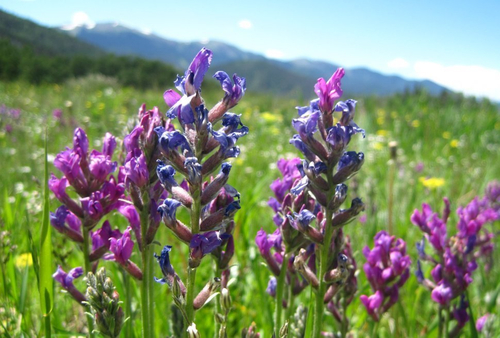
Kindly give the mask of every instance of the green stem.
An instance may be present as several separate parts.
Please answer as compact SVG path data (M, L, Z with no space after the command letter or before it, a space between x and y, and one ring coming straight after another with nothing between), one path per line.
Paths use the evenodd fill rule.
M193 304L194 298L195 285L196 273L196 268L188 268L188 279L187 283L186 304L186 312L188 320L187 326L190 326L194 321L194 317L195 317Z
M214 336L215 338L219 337L219 334L221 326L216 318L217 314L222 314L221 298L221 294L220 294L215 298L214 315ZM218 268L216 260L214 258L214 269L216 272L215 276L218 277L222 275L222 271Z
M438 313L439 317L439 324L438 333L438 337L441 338L443 337L443 326L444 322L443 315L443 310L440 306Z
M130 277L127 272L123 269L122 270L125 287L125 295L126 299L125 308L125 318L128 318L125 328L125 337L132 337L132 308L131 303L132 301Z
M281 328L283 303L283 292L286 280L286 276L288 264L288 260L290 259L290 254L288 253L283 257L283 261L280 273L279 277L278 275L276 294L275 323L275 337L279 337L279 333Z
M188 320L187 327L188 327L194 322L195 318L195 313L193 305L195 291L196 279L196 267L188 267L188 276L186 298L186 312ZM198 234L200 231L201 200L201 184L196 191L192 195L193 201L191 209L191 231L193 235Z
M85 274L87 274L92 271L92 269L90 259L90 234L88 230L87 229L83 229L83 248L84 262ZM89 335L89 337L94 337L93 331L94 329L94 324L93 319L88 316L87 315L87 320ZM87 311L90 312L90 308L87 306Z
M141 305L143 329L142 332L144 338L154 337L154 314L152 300L152 281L153 277L152 264L153 255L152 250L152 246L147 241L147 235L149 223L149 208L150 210L149 195L145 192L142 197L142 201L149 201L143 204L143 208L140 214L142 250L142 265L143 279L141 285Z
M313 323L313 331L312 338L320 338L321 330L323 320L324 304L324 297L327 285L324 280L324 276L328 267L330 252L330 248L334 231L332 224L333 214L333 210L329 209L326 209L326 218L324 240L323 245L317 244L319 248L318 263L318 273L319 285L316 291L315 305ZM332 187L329 191L335 191ZM331 200L331 195L328 200Z
M293 292L292 287L291 285L287 285L287 310L285 316L285 321L288 321L290 325L290 318L293 316L294 312L294 302L295 298Z
M446 338L450 337L448 328L449 327L450 315L451 317L450 309L448 306L446 309L446 315L444 328L445 332L444 333Z
M344 338L347 336L348 328L348 319L346 314L347 308L347 301L345 297L343 297L342 300L342 313L341 332L341 337Z

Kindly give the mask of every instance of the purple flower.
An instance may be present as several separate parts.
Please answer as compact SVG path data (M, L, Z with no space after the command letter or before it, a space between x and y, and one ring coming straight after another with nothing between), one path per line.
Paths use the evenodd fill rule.
M268 283L268 285L266 289L266 292L272 297L276 297L277 281L277 280L274 276L272 277L271 277Z
M334 101L340 98L343 93L340 81L345 73L344 68L339 68L331 77L327 82L322 78L319 79L314 87L314 92L318 95L319 99L319 108L323 113L328 114L332 112L334 105Z
M246 81L244 77L238 77L235 73L233 76L233 83L227 73L223 71L217 71L213 77L219 81L223 90L225 94L223 101L227 107L229 109L235 106L244 95L246 90Z
M50 212L50 221L52 226L59 232L67 236L74 241L79 242L83 242L83 238L81 232L81 221L63 205L58 208L55 213Z
M312 138L317 129L317 125L320 115L320 111L315 111L310 114L305 114L298 118L292 120L292 124L299 134L303 141L308 138Z
M490 316L490 314L485 314L485 315L477 319L476 324L476 329L478 332L482 332L483 329Z
M124 166L125 170L125 183L128 187L133 182L137 187L142 188L148 183L149 179L149 172L144 154L141 152L139 157L135 157L133 156L126 162Z
M129 226L124 232L121 238L117 239L115 238L110 238L110 250L113 254L113 257L108 258L113 260L124 266L128 264L128 261L131 256L134 244L131 239L130 232L133 229Z
M56 272L52 276L64 289L68 289L74 287L73 282L73 280L83 275L83 268L79 267L74 268L67 273L62 269L60 265L59 265Z
M366 307L367 311L374 320L377 321L381 318L378 316L380 316L379 312L384 301L384 297L381 291L376 291L373 295L369 296L363 295L360 296L360 299L364 306Z
M268 236L266 232L262 229L260 229L257 233L257 235L255 240L256 244L259 249L259 250L263 256L269 255L270 251L270 250L273 246L273 242L272 241L268 241Z
M371 250L367 245L362 251L368 262L364 264L364 270L373 290L382 294L387 301L384 305L383 310L379 315L388 310L396 301L399 293L397 289L404 285L409 276L409 268L411 264L410 258L406 253L406 243L402 240L389 235L386 231L380 231L374 238L375 247ZM423 277L421 270L417 270L417 276ZM364 301L366 307L367 297ZM368 307L369 314L373 316Z
M446 282L442 282L432 290L431 297L433 300L443 306L447 306L453 297L453 293L451 287Z
M76 128L74 132L73 144L74 152L78 154L82 158L86 158L88 153L89 142L86 134L84 130L80 128Z
M116 140L114 136L110 133L108 133L110 132L106 133L103 142L103 146L102 151L103 155L108 156L111 158L113 154L116 147Z
M73 283L74 279L79 278L83 273L83 268L79 267L74 268L67 273L62 269L60 265L59 265L56 272L52 276L54 280L61 284L62 287L76 300L80 303L86 301L85 297L82 293L77 290Z
M91 232L92 244L92 251L95 251L103 247L107 247L105 248L109 250L110 244L109 238L113 238L117 239L122 237L122 233L118 229L112 230L109 221L105 221L101 227L101 228L94 232Z
M190 243L191 253L190 257L195 260L199 260L205 255L210 253L222 244L222 240L220 236L218 231L212 231L204 233L194 235Z
M90 171L95 178L100 181L105 181L109 174L115 171L117 166L117 162L111 162L110 156L102 154L94 149L90 155L89 159L90 159L89 167Z
M156 255L156 252L154 255L158 262L160 266L163 276L164 277L160 279L154 276L155 281L161 284L168 284L172 288L174 278L177 276L174 269L170 262L169 256L172 246L165 245L162 250L160 256Z
M158 165L156 170L157 174L158 177L160 181L167 190L171 190L172 188L173 187L178 186L177 182L174 178L175 173L176 173L175 169L171 166L169 165L165 165L162 161L158 160Z
M166 152L167 154L171 151L176 151L178 147L182 148L180 153L188 152L189 156L192 154L192 150L187 139L180 131L175 130L173 131L165 131L159 139L159 143L162 150Z
M160 213L162 218L166 217L168 219L172 220L176 220L176 212L177 208L182 204L180 202L174 199L170 199L168 198L163 201L163 202L158 208L158 212Z
M313 219L317 218L316 217L312 212L306 209L304 209L298 213L293 213L293 217L292 215L287 215L290 220L290 224L297 230L299 230L306 231Z

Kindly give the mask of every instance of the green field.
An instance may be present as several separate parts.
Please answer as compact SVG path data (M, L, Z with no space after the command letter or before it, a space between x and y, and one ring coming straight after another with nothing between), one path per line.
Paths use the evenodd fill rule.
M356 221L346 226L345 232L351 236L358 267L358 296L349 308L353 334L364 338L376 331L380 337L438 336L437 305L430 299L430 292L419 285L413 274L402 289L400 300L383 318L376 328L359 299L359 295L372 293L361 268L364 260L361 250L366 244L373 248L373 236L380 230L387 229L390 217L394 225L394 234L406 241L413 264L417 256L415 244L422 236L420 230L410 222L410 214L424 202L442 211L444 195L450 199L453 210L466 204L477 195L483 196L487 182L500 179L500 114L498 106L487 101L450 94L432 98L423 91L384 98L357 98L356 123L366 130L367 137L355 136L348 149L365 152L365 163L358 175L349 182L348 200L358 196L366 203L366 221ZM49 171L61 177L51 162L56 154L72 144L73 131L78 125L88 133L91 148L99 149L105 132L110 132L121 141L136 124L137 110L143 102L164 112L167 108L163 100L163 89L143 91L122 87L113 79L100 76L89 76L59 85L35 86L20 82L0 83L0 104L9 109L20 109L19 117L2 114L0 125L0 162L4 171L0 181L0 268L0 331L2 335L34 337L41 334L42 322L36 273L31 262L30 232L37 247L41 231L43 199L44 136L47 132ZM241 329L254 322L263 337L271 337L274 300L265 291L270 275L253 241L260 227L273 232L272 210L266 205L273 192L268 187L279 175L276 165L277 159L302 156L288 141L295 132L290 121L297 116L295 107L307 105L307 101L272 97L248 92L232 112L242 114L242 122L250 128L250 134L239 142L241 157L234 159L230 182L241 194L241 210L236 214L235 251L230 284L233 308L229 316L228 337L236 337ZM488 312L500 316L500 267L497 263L487 274L481 266L475 271L469 293L474 320ZM54 305L51 314L53 332L65 336L83 335L86 329L85 310L54 284ZM129 305L132 312L125 331L138 338L141 334L140 289L114 262L103 262L125 305ZM52 230L52 275L59 263L66 270L83 264L79 246ZM157 284L155 288L155 333L159 338L171 334L169 321L172 298L168 286ZM162 225L155 238L163 245L173 245L172 263L182 278L187 264L187 249ZM212 307L207 305L198 312L195 322L203 338L214 335ZM198 270L197 283L200 290L214 272L207 258ZM222 91L211 90L203 93L208 106L213 106L223 95ZM109 221L123 231L128 224L122 216L112 215ZM397 157L391 160L389 145L391 141L397 142ZM307 289L296 302L309 306L309 293ZM325 318L325 328L331 332L335 329L333 317ZM51 193L50 210L54 211L60 204ZM452 212L449 232L453 234L457 216ZM81 290L85 290L85 283L81 277L74 284ZM61 120L53 118L54 109L62 109ZM132 259L139 263L140 255L136 247ZM473 336L468 326L463 329L463 336ZM494 251L495 262L500 261L500 251ZM161 276L160 269L155 265L155 276ZM392 206L389 185L393 181Z

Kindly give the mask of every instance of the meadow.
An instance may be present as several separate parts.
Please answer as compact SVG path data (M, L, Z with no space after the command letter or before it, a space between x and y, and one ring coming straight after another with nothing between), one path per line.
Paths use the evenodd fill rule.
M422 237L421 231L409 221L412 212L426 202L436 210L443 210L442 197L450 198L452 212L448 231L453 233L457 219L456 208L467 204L476 196L483 196L488 183L500 177L500 118L498 106L488 101L447 93L434 98L422 90L388 97L357 97L356 123L366 130L366 138L354 137L350 147L365 153L365 162L359 174L350 180L348 198L361 197L366 206L361 217L345 227L345 233L350 236L359 271L357 296L348 309L353 336L438 337L437 305L431 300L429 291L419 285L414 275L417 258L416 244ZM31 254L38 245L42 227L44 175L44 141L47 134L49 173L57 171L51 163L56 154L72 144L73 131L78 125L88 133L91 148L99 149L105 132L110 132L122 141L135 125L138 109L143 102L150 108L157 105L163 114L167 109L163 99L164 88L144 91L120 86L113 78L91 75L84 78L70 80L60 85L32 85L21 82L0 82L0 161L4 170L0 180L0 265L1 269L0 332L3 336L41 336L42 322L36 271ZM241 156L232 160L233 167L229 183L237 188L241 195L241 209L235 216L235 254L233 258L229 286L233 302L227 325L229 337L236 337L242 328L255 324L262 337L272 337L274 300L265 292L271 273L264 264L255 243L256 232L263 227L268 233L274 231L273 214L267 203L272 194L269 186L279 175L276 165L277 159L303 156L288 142L294 132L290 121L297 116L295 107L308 105L308 99L274 97L248 92L231 112L242 114L241 119L251 132L239 142ZM362 268L365 259L361 251L365 245L372 246L375 233L390 227L394 235L405 240L413 263L410 278L401 290L399 301L377 325L371 321L359 298L360 294L370 294L371 290ZM475 272L468 293L474 320L487 313L500 316L500 266L494 264L487 273L481 265ZM61 336L85 335L84 308L77 304L54 283L54 307L51 312L53 335ZM140 288L116 263L104 261L100 265L105 266L131 316L122 331L130 336L140 337ZM52 230L52 274L59 264L66 268L83 265L79 246ZM172 296L168 286L157 284L154 289L155 309L154 335L160 337L171 335L170 321ZM162 225L155 238L160 243L154 251L159 253L164 244L173 245L172 263L180 275L186 270L188 251ZM214 335L212 305L201 308L195 322L202 337ZM213 272L209 263L198 268L199 290ZM219 89L211 89L202 94L210 107L223 96ZM113 214L107 219L123 231L128 223L122 216ZM306 289L294 303L312 307L310 293ZM325 331L336 331L334 319L325 315ZM470 337L478 335L473 326L464 327L463 336ZM495 236L494 263L500 260L499 239ZM51 193L49 210L54 211L60 204ZM82 277L74 282L80 290L85 290L85 283ZM131 259L138 263L140 256L136 248ZM154 266L155 276L161 276L160 267ZM495 234L499 232L498 221L493 224ZM186 219L189 215L180 213L178 218Z

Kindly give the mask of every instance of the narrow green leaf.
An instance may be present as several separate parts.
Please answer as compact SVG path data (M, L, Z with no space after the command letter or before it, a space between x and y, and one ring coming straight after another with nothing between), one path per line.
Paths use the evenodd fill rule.
M40 279L40 299L43 318L45 316L45 336L49 338L51 334L50 319L50 313L52 308L53 292L53 284L52 273L53 269L52 258L51 231L49 224L49 200L48 177L48 164L47 155L48 151L47 144L47 133L46 131L45 147L44 176L43 180L44 184L43 217L41 226L40 247L39 277Z
M478 338L478 333L475 326L475 321L472 307L471 305L469 296L467 290L466 292L466 296L468 304L469 310L470 319L469 321L470 333L472 338Z
M27 292L28 287L29 267L27 264L24 270L19 298L18 307L18 311L20 314L24 314L25 305Z

